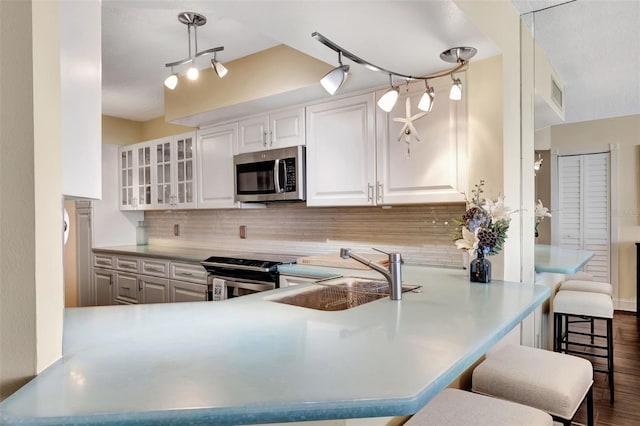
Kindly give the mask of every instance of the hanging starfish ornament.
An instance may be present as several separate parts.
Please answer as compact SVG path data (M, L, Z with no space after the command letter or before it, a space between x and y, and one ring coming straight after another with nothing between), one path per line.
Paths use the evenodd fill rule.
M424 112L420 112L414 115L411 114L411 109L410 98L407 96L405 104L406 114L405 118L393 118L392 120L400 123L404 123L398 135L398 142L400 142L404 136L404 138L407 145L407 155L409 158L410 152L410 144L412 135L418 143L420 140L419 135L412 121L414 121L423 117L428 113Z

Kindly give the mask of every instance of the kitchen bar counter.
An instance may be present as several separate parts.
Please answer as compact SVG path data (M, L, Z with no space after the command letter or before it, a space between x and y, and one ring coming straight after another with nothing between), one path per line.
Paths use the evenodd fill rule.
M69 309L65 310L64 356L0 405L0 424L16 424L243 424L408 415L416 412L520 322L549 296L548 287L495 281L488 285L468 282L467 271L403 265L404 283L424 285L420 293L405 293L401 302L382 299L346 311L324 312L263 300L276 292L288 293L304 286L286 288L224 301Z
M591 251L568 249L556 246L537 244L535 246L535 272L546 272L566 274L574 274L584 266L595 254Z

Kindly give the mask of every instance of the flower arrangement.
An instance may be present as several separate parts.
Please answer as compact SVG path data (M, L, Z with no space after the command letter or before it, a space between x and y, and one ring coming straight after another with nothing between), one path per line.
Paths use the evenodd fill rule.
M536 205L535 212L535 235L537 238L538 234L538 226L542 221L545 217L552 217L552 216L548 208L544 207L544 206L541 200L538 200Z
M458 249L467 250L471 253L475 251L483 255L491 255L498 254L502 248L510 222L510 216L513 212L504 205L504 196L500 195L495 201L485 198L483 194L484 179L472 189L472 199L467 201L467 209L461 219L455 217L453 221L457 226L452 236Z

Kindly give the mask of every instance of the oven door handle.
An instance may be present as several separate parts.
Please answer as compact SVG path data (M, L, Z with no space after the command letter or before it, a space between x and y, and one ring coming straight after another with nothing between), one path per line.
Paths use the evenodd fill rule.
M219 278L224 280L227 287L231 287L235 288L251 290L256 291L264 291L271 290L275 288L275 284L265 283L264 284L235 281L227 279L221 277Z
M273 271L269 268L263 268L245 265L232 265L224 263L203 261L199 263L204 266L216 267L230 269L234 269L251 271L262 272L269 272Z

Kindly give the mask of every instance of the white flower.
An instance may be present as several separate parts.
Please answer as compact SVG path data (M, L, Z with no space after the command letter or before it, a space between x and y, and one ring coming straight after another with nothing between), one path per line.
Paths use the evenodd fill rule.
M469 231L466 227L462 227L462 239L455 240L455 244L458 249L468 250L470 253L474 251L478 248L478 239L475 233Z
M484 209L488 211L491 217L493 222L506 221L510 221L510 216L513 212L508 209L504 204L504 196L500 195L494 204L493 200L487 199L485 201Z
M548 208L544 207L542 201L538 199L535 210L535 217L539 220L541 220L545 217L552 217L551 213L550 213Z

